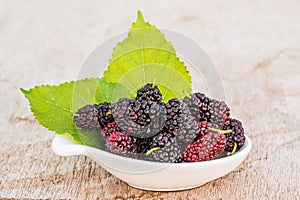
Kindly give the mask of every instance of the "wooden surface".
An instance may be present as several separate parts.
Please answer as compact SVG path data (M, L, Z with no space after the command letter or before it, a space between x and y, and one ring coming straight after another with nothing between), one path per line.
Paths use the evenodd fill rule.
M87 3L79 0L71 1L34 1L0 0L0 135L0 198L33 198L102 199L275 199L300 199L300 129L300 108L299 104L300 92L300 1L220 1L190 1L186 2L180 1L91 1ZM50 148L54 134L37 124L29 110L28 103L19 91L19 87L30 88L38 84L56 84L69 80L76 79L82 63L92 49L112 36L127 30L136 15L138 9L143 10L146 19L159 27L174 30L184 34L202 45L215 62L222 77L225 86L226 100L231 107L233 115L243 121L247 133L253 141L253 148L250 155L240 167L226 176L195 189L179 192L151 192L134 189L112 176L90 159L82 156L62 157L55 155Z

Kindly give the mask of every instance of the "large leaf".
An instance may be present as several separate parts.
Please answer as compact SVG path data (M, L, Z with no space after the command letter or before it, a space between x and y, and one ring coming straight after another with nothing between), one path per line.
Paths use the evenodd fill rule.
M139 11L137 21L132 26L127 39L117 45L114 49L113 53L109 66L102 79L95 78L69 82L54 86L47 85L37 86L29 90L20 89L29 101L31 109L37 121L43 126L56 133L67 137L78 143L100 148L104 147L98 133L94 132L85 132L77 128L73 121L73 114L80 108L88 104L97 104L105 102L116 102L119 98L126 97L132 97L139 88L146 83L151 82L155 82L162 92L164 102L173 97L183 98L186 93L191 93L191 78L185 65L179 59L176 55L172 44L165 39L163 34L153 26L145 22L141 13Z
M87 133L77 129L73 121L73 114L81 107L88 104L93 104L106 101L111 101L110 97L103 94L113 85L102 80L94 78L90 79L85 79L74 82L74 81L61 84L57 86L44 85L35 87L29 90L20 89L29 101L31 109L37 121L42 125L55 133L64 135L71 136L73 140L78 143L101 148L99 133Z
M136 95L134 94L139 88L147 83L155 82L157 84L163 95L163 99L165 102L169 99L174 97L183 98L185 94L191 92L191 77L184 63L177 57L174 49L171 43L165 39L164 35L154 26L144 21L144 19L141 12L139 10L137 20L133 24L128 34L128 37L123 41L117 44L113 51L112 57L110 60L109 66L103 77L105 81L119 83L123 86L128 89L128 93L124 95L128 97Z
M104 80L103 81L103 77L101 80L100 78L96 88L96 102L98 103L109 102L114 103L118 101L118 99L125 97L129 97L128 94L129 93L126 87L118 83L114 83L108 82Z

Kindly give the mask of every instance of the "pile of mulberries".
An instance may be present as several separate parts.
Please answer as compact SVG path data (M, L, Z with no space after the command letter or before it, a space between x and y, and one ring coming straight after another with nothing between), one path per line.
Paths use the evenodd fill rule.
M157 162L181 163L184 162L199 162L214 159L221 155L231 155L240 150L245 143L246 138L244 134L244 129L240 121L231 117L229 108L225 102L210 98L204 94L199 92L188 95L182 100L175 98L169 100L165 104L158 86L153 83L148 83L138 90L134 99L128 98L121 98L116 103L105 102L100 104L86 105L79 109L74 115L73 119L77 129L92 132L97 132L104 142L106 150L115 154L131 158Z

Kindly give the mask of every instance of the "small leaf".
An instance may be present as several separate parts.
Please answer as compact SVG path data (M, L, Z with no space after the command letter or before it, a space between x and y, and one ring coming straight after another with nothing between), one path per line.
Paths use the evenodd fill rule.
M77 110L85 105L97 103L95 99L96 95L96 88L101 88L101 84L106 87L110 86L103 81L99 82L99 79L94 78L90 79L85 79L74 82L74 81L61 84L57 86L44 85L35 87L29 90L20 89L28 100L29 100L31 108L36 120L42 125L55 133L64 135L71 139L77 143L101 148L100 138L99 133L88 133L81 130L77 129L73 121L73 115ZM109 101L109 98L105 99Z
M157 84L163 95L163 99L165 102L169 99L175 97L183 99L186 93L191 93L191 77L184 63L177 57L174 49L171 43L165 39L164 35L154 26L144 21L144 19L141 12L139 10L137 19L131 28L126 39L116 45L113 51L112 57L110 60L108 68L104 75L103 79L108 82L113 82L121 84L123 87L128 89L124 97L133 97L138 89L147 83L155 82Z

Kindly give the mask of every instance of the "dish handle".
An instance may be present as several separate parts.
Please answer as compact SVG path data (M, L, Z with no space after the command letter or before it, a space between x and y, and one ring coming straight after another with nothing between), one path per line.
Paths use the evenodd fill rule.
M66 138L58 135L53 139L52 144L52 148L53 152L57 154L57 155L64 156L83 155L87 156L88 154L88 153L85 146L73 143L73 142Z

